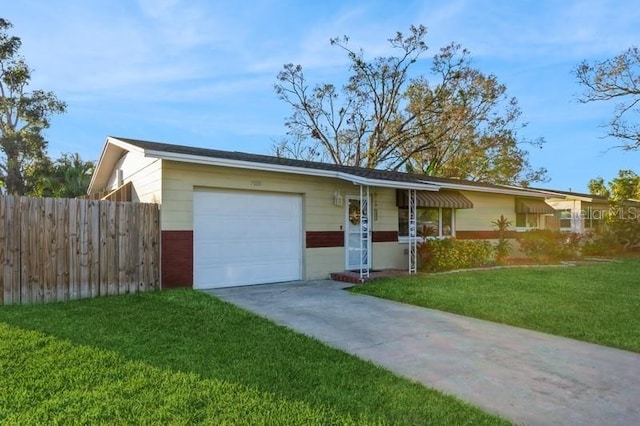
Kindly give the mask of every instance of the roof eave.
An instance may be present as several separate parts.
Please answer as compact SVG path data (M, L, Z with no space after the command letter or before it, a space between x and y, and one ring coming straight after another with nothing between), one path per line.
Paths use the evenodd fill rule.
M573 200L589 202L594 202L594 199L591 197L587 197L575 195L563 194L550 192L551 195L552 193L553 198L557 198L567 200ZM599 200L595 200L596 203Z
M547 198L547 195L538 191L511 188L507 187L503 188L496 188L462 184L444 183L438 184L444 189L450 189L471 191L510 195L530 197L541 198Z
M340 179L358 185L393 188L400 189L412 189L428 191L438 191L441 186L431 183L419 183L405 182L367 178L343 172L320 169L313 169L300 167L227 159L161 151L149 150L144 150L144 157L158 158L164 160L186 162L200 164L256 170L296 174L301 175L315 176Z
M143 153L145 151L138 147L115 138L108 136L105 141L104 146L87 189L87 195L104 189L102 186L106 184L113 169L124 151L131 151Z

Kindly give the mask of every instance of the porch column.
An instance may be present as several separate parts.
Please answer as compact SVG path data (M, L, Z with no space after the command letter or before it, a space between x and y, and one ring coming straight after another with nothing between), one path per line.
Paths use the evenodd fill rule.
M362 283L367 278L369 278L370 271L370 260L369 249L370 245L369 238L370 233L369 222L369 204L370 195L369 186L361 186L360 187L360 252L361 256L360 263L360 279Z
M408 189L408 209L409 223L408 228L409 246L408 250L409 264L409 274L415 274L417 271L417 220L416 197L416 190Z

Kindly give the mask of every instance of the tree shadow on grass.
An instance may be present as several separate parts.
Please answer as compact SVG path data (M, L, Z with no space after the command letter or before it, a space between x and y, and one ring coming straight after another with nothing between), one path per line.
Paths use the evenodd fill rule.
M180 290L110 297L48 305L4 307L0 311L0 321L22 328L35 330L79 344L115 351L128 359L140 361L153 366L195 374L206 379L220 379L254 388L293 400L298 400L320 407L330 406L338 412L358 418L366 417L394 423L423 423L427 418L434 422L477 423L495 422L496 418L488 416L471 406L400 378L387 371L280 326L207 295L190 290Z

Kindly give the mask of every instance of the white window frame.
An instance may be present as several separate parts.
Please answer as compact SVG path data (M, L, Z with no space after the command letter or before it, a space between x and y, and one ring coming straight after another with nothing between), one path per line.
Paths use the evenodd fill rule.
M535 230L542 229L541 226L541 216L543 215L536 213L516 213L516 222L517 220L517 215L520 214L524 214L525 216L525 222L526 226L524 227L520 227L516 226L516 232L525 232L531 230ZM529 226L529 217L532 216L536 216L536 224L538 224L534 227Z
M597 228L594 227L594 223L598 223L601 229L604 224L604 217L605 213L601 213L605 210L599 209L594 209L591 205L586 207L587 214L583 221L583 228L586 230L592 231ZM598 211L600 218L596 219L593 218L594 211Z
M456 232L456 209L447 207L417 207L417 212L421 209L428 208L438 209L438 235L434 237L440 239L455 238ZM443 235L442 231L443 225L443 209L449 209L452 211L451 224L451 235ZM398 243L409 243L409 235L402 235L398 234ZM425 237L418 236L417 239L420 242L424 241ZM403 209L405 210L408 208L399 208L399 210ZM399 214L398 219L399 221Z
M573 213L571 209L561 209L559 213L559 220L558 224L560 232L568 232L573 231L573 224L574 222ZM569 220L569 227L564 227L561 225L563 220ZM566 213L567 212L569 213L569 217L563 219L562 217L562 213Z

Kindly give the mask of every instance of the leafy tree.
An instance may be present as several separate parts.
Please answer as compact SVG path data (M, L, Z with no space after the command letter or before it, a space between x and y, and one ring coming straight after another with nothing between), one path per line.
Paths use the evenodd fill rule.
M588 184L589 190L591 194L605 196L615 202L619 202L631 199L640 199L640 176L632 170L620 170L617 177L616 177L609 182L608 187L605 185L603 177L599 177L595 179L591 179Z
M8 35L7 30L13 26L9 21L0 18L0 183L5 193L21 195L30 192L35 183L28 179L37 177L47 162L45 152L47 143L41 132L50 126L50 117L54 114L66 111L66 104L58 99L53 93L40 90L26 91L31 78L31 70L19 54L21 43L20 38Z
M628 169L619 171L617 176L608 183L608 187L604 184L604 180L600 177L589 181L589 189L592 194L605 195L609 198L612 207L606 218L606 227L602 235L588 244L588 249L597 254L608 254L619 249L626 250L640 247L640 211L636 205L624 203L623 201L640 199L640 176L633 171Z
M94 169L94 163L91 161L83 161L78 153L72 154L63 154L60 158L50 165L46 174L40 174L40 178L37 190L33 195L64 198L74 198L79 196L86 195L88 186Z
M623 140L621 148L628 150L640 150L640 125L637 120L640 113L640 48L632 47L611 59L589 63L584 61L573 70L579 82L584 88L584 93L578 100L583 103L598 101L619 101L615 108L614 116L608 124L607 135Z
M300 65L286 64L278 75L275 89L278 96L292 107L292 114L285 123L294 141L284 141L274 148L276 154L287 156L312 153L322 161L372 168L382 168L505 183L522 183L544 179L545 169L532 170L527 158L528 154L517 134L518 124L521 113L515 99L506 97L506 88L492 75L486 75L472 67L468 52L455 43L444 48L434 57L430 75L434 82L423 76L411 79L408 72L427 49L425 41L426 27L411 27L407 36L399 32L389 42L398 55L365 60L363 51L350 50L347 37L332 39L331 44L345 51L350 62L350 78L340 90L334 84L323 83L310 88Z
M593 179L589 180L588 184L589 194L601 196L608 198L610 197L610 192L605 183L603 177L598 177Z
M613 179L610 183L611 198L615 201L622 201L630 199L640 199L640 176L631 170L620 170L617 177Z
M442 49L434 58L431 71L437 78L438 83L432 86L424 76L410 82L406 95L408 101L407 110L415 120L418 131L404 147L408 160L408 169L430 175L462 178L499 183L516 183L526 185L530 182L545 180L546 169L533 170L528 160L528 153L522 145L542 146L544 140L520 141L517 134L518 124L521 112L516 99L507 97L506 86L500 84L494 75L487 75L472 67L469 52L458 45L452 44Z

